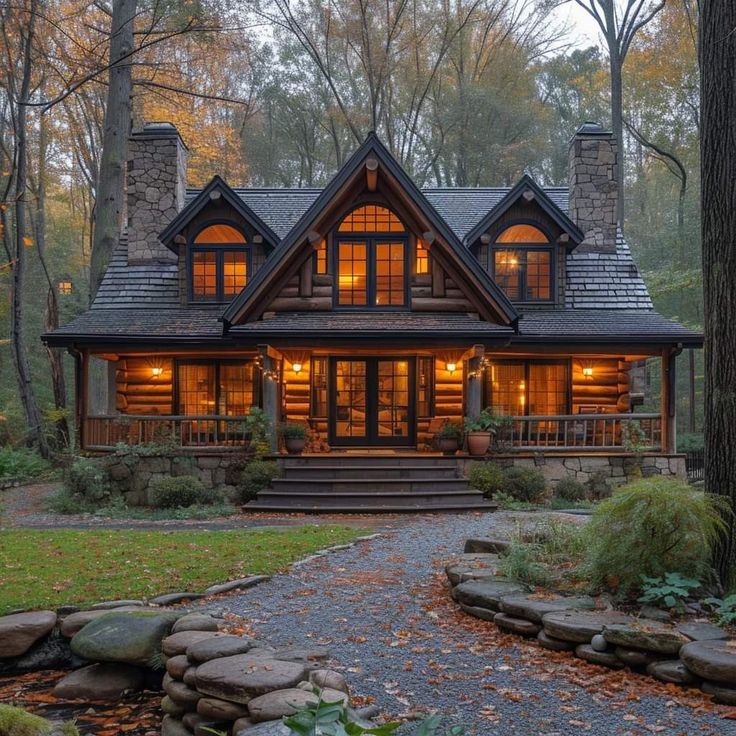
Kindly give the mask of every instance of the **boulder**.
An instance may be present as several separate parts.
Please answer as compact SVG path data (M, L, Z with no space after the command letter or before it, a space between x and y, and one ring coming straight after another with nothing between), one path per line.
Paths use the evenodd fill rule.
M499 612L494 617L494 623L500 628L506 631L516 634L529 637L536 637L541 630L540 625L526 619L513 617L505 613Z
M662 655L660 655L642 650L632 649L616 646L614 652L619 659L632 669L645 668L651 663L662 660Z
M58 632L54 631L50 635L39 640L23 655L8 659L0 659L0 676L15 675L43 670L65 670L77 668L88 662L76 656L71 650L69 640L61 636Z
M105 601L95 604L90 607L90 610L105 610L118 609L122 607L144 607L145 603L141 600L129 599L119 600Z
M466 613L482 620L493 621L497 611L476 606L469 606L463 603L459 603L461 610Z
M503 597L527 591L528 589L524 584L504 579L495 580L469 581L458 584L452 591L453 598L459 603L475 607L485 608L496 612L500 611L500 602Z
M188 648L194 643L215 637L225 635L212 631L204 631L191 630L175 633L165 638L162 643L162 651L168 657L186 654Z
M617 657L614 653L597 651L587 644L579 644L575 650L577 656L589 662L615 669L622 669L626 666Z
M722 685L724 684L705 681L701 685L701 689L707 694L711 695L716 703L719 703L732 706L736 706L736 689Z
M265 575L254 575L243 578L229 581L211 586L205 590L205 595L216 595L236 590L242 590L250 588L267 581L271 579L271 576Z
M74 671L57 683L52 692L55 697L64 700L112 701L116 702L127 692L135 692L143 689L146 679L145 672L140 668L130 665L118 663L96 663Z
M313 693L297 688L290 688L267 693L255 698L248 703L249 716L254 722L273 721L293 714L308 704L314 704L318 703L318 697Z
M118 662L151 667L160 666L162 641L168 634L178 615L168 612L139 611L111 611L89 623L72 638L71 645L72 651L79 656L93 661L108 662Z
M554 651L570 651L574 649L575 645L573 642L567 641L550 636L543 628L537 635L537 641L543 648Z
M89 623L110 613L112 611L105 609L91 610L79 611L71 614L64 618L60 626L61 634L67 638L71 638ZM135 610L143 610L137 606L124 606L114 610L117 612ZM146 611L151 609L142 609Z
M187 649L186 653L189 660L194 663L202 663L210 660L239 654L243 654L254 648L254 641L247 637L242 637L233 635L223 634L219 636L201 640L190 645Z
M184 616L175 623L172 629L172 633L178 633L184 631L201 631L214 632L218 631L218 621L211 616L204 614L196 613L192 613Z
M693 641L725 640L729 638L728 633L720 627L708 622L700 622L696 621L682 623L677 626L677 630L689 639Z
M578 609L592 609L596 606L594 600L588 596L578 597L565 597L552 594L531 594L521 595L516 594L503 597L499 604L501 611L514 617L523 618L541 625L544 615L551 612Z
M150 603L159 606L166 606L173 605L187 601L196 600L205 597L204 593L192 592L188 592L176 592L160 595L150 599Z
M291 647L285 648L277 649L270 654L275 659L290 662L313 663L325 660L329 658L329 650L324 647Z
M498 555L506 553L510 547L510 542L505 540L486 538L470 538L466 540L464 547L464 553L489 553Z
M693 673L689 671L685 665L680 659L675 660L663 660L650 663L647 668L647 673L656 679L663 682L684 685L692 685L697 683L698 679Z
M202 694L239 703L247 704L253 697L273 691L294 688L307 675L304 664L242 654L205 662L197 667L195 680L196 688Z
M451 585L456 585L465 580L472 579L479 579L493 577L498 574L498 567L499 559L497 554L465 554L456 558L451 562L446 565L445 570Z
M171 715L165 715L161 724L161 736L192 736L192 735L179 719L175 718Z
M188 687L185 683L171 679L164 684L164 688L168 696L177 704L186 709L194 709L198 701L202 696L198 691Z
M230 702L215 698L205 697L201 697L197 703L197 712L203 717L215 720L228 721L235 721L248 715L248 708L244 705Z
M640 619L627 623L606 625L602 634L608 643L631 649L637 649L667 655L676 655L682 646L688 642L687 638L681 634L673 627L662 623Z
M168 674L173 678L177 680L183 680L184 674L190 665L189 661L186 655L176 655L167 659L165 667Z
M267 722L256 724L250 718L246 719L239 719L233 726L232 732L233 736L292 736L292 731L280 721Z
M686 644L680 651L679 655L689 670L706 680L733 685L736 681L736 641L732 640L728 641L711 640L707 641L696 641Z
M167 694L161 699L161 708L164 713L180 719L187 710L181 705L172 700Z
M182 680L187 685L194 688L196 685L196 666L190 666L184 673Z
M321 688L326 688L343 692L349 695L349 689L347 681L343 674L334 670L324 669L318 669L309 673L309 682L315 686Z
M617 623L626 623L631 619L625 614L614 611L589 611L569 610L546 613L542 618L544 629L547 634L558 639L576 643L589 643L596 634L600 634L605 626Z
M51 632L56 624L58 615L52 611L29 611L0 617L0 659L15 657L25 654L37 641Z

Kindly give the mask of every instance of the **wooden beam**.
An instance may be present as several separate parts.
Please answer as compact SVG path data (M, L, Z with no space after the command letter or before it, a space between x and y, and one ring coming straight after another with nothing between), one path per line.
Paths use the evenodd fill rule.
M533 191L529 189L526 189L522 194L523 199L527 202L532 202L535 198L535 196Z
M378 178L378 169L379 165L377 160L374 158L368 158L365 163L366 173L366 185L369 192L375 192L377 188Z
M480 237L481 244L488 245L491 243L492 238L490 234L488 233L483 233Z
M217 189L215 189L210 192L209 196L210 200L215 201L220 199L222 195L222 193Z
M434 256L431 260L432 280L432 297L437 298L444 298L446 289L445 284L445 274L444 270L436 258Z
M311 298L313 294L313 290L312 273L313 269L312 258L307 258L301 266L299 277L299 296L303 298Z
M318 232L313 230L308 232L307 237L308 242L312 245L315 250L323 238Z
M430 230L423 233L422 238L428 250L433 243L434 243L436 239L436 234Z
M676 449L676 366L675 357L668 348L662 351L661 366L662 377L661 382L661 417L662 451L666 453L674 453Z

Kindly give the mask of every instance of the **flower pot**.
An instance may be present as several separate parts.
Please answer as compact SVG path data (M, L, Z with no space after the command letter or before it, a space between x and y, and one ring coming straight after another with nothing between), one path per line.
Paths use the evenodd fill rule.
M455 437L451 437L449 438L438 438L437 442L438 448L444 455L453 455L459 450L459 440Z
M288 454L293 455L298 455L302 453L305 447L306 443L306 438L287 438L283 440Z
M467 432L467 439L468 453L472 456L480 457L485 456L490 446L491 440L491 433L487 431L479 431L475 432Z

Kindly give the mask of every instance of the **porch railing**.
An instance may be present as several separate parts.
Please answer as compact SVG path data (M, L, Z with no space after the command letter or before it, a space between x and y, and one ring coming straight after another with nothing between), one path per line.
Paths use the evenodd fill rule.
M84 445L86 449L95 450L113 449L119 443L132 445L168 441L172 442L182 447L241 447L247 444L245 433L244 416L203 415L199 416L159 415L111 415L87 417L84 424Z
M632 425L628 433L629 437L636 435L637 451L660 451L662 446L661 419L659 414L643 414L586 414L543 416L521 416L513 417L510 424L499 431L497 441L501 450L505 447L513 451L564 451L573 449L586 452L605 451L631 452L632 447L625 442L627 424Z

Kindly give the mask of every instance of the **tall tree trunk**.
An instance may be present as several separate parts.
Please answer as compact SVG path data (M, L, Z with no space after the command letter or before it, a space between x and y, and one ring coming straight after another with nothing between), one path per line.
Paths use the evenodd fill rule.
M715 551L714 562L724 584L728 586L735 582L736 574L736 417L736 331L733 327L733 318L736 313L736 153L736 2L705 2L700 4L701 121L702 224L705 337L705 486L710 492L722 495L730 505L731 513L725 517L728 530L720 539Z
M16 126L15 229L15 259L11 289L10 335L13 361L15 366L20 398L24 410L28 431L28 440L37 446L43 457L49 457L50 451L43 429L41 414L35 394L24 336L24 306L26 258L25 250L29 239L26 234L27 161L28 157L27 129L33 59L33 45L37 8L36 0L30 0L28 21L23 37L23 61L22 78L17 103Z
M102 142L102 152L98 179L90 273L90 302L94 299L121 233L124 207L126 163L128 155L128 140L131 126L132 64L130 56L133 49L133 30L138 0L113 0L111 24L110 66L108 78L108 90Z
M623 95L622 62L615 48L609 45L610 51L609 56L610 66L611 105L612 131L618 144L619 149L618 164L616 170L616 174L618 190L617 211L617 222L623 232L625 208L625 183L624 179L625 159L623 129Z

